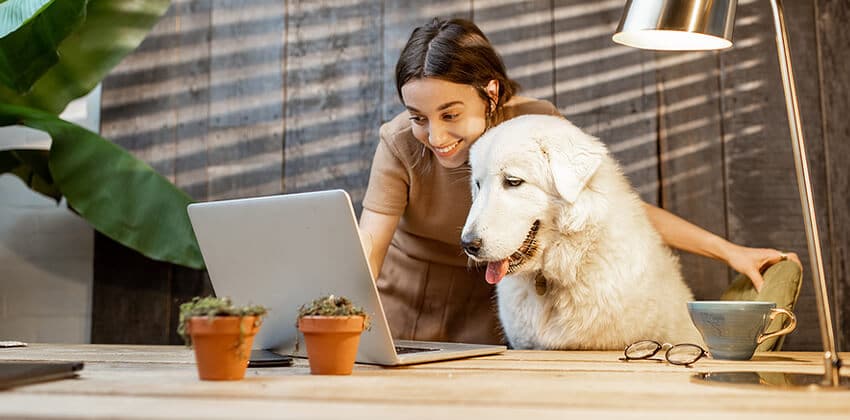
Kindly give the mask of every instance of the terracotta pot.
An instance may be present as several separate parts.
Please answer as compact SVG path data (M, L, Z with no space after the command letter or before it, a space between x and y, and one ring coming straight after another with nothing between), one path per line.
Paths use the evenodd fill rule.
M306 316L299 319L298 329L304 334L310 367L311 374L324 375L347 375L351 374L355 360L361 334L364 328L364 316L339 317L335 316Z
M187 328L192 340L199 377L203 380L239 380L244 377L250 355L254 337L259 329L259 325L253 325L258 317L252 316L239 317L233 316L218 316L211 319L207 317L194 317L190 318ZM240 344L240 322L244 332Z

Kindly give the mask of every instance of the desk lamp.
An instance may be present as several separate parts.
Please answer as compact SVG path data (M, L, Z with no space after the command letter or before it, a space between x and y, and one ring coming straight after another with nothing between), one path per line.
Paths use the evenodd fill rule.
M850 378L838 375L841 365L836 349L815 212L806 153L786 28L781 0L769 0L772 8L779 62L784 91L795 166L817 303L821 336L823 342L825 375L775 372L733 372L705 373L694 376L694 380L721 383L774 385L785 387L811 386L835 389L849 389ZM623 16L613 37L614 42L635 48L670 51L692 51L725 49L732 46L732 36L737 0L627 0Z

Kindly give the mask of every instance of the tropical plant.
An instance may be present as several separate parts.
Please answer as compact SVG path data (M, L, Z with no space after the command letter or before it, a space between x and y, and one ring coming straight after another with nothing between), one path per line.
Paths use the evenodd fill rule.
M204 264L185 209L191 198L146 164L122 148L92 132L57 117L70 101L88 93L128 54L138 46L169 6L169 0L0 0L0 126L23 125L47 132L53 140L49 151L28 149L0 150L0 174L11 173L19 177L33 190L59 201L64 195L69 206L101 233L151 258L194 268L203 268Z

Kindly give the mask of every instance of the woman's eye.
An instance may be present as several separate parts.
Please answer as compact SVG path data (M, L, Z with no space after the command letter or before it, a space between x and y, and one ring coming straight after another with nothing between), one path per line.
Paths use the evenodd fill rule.
M424 117L412 115L412 116L409 117L409 120L419 125L421 125L424 123L425 119Z
M524 180L514 177L506 177L504 181L504 185L507 187L517 187L524 183Z
M443 117L443 119L447 121L451 121L456 120L459 116L459 114L445 114Z

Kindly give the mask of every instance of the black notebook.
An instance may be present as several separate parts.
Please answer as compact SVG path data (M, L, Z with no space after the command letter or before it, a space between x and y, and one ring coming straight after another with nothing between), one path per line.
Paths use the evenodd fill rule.
M83 368L83 362L55 362L33 361L0 361L0 389L6 389L26 384L68 378L72 378L77 376L77 372Z

